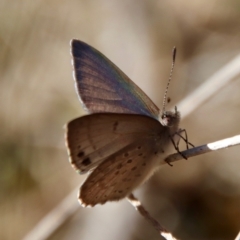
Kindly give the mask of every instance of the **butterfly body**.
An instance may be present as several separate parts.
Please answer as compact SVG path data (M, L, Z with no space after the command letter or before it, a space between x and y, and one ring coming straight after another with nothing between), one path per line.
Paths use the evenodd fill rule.
M171 138L178 130L179 118L180 120L179 112L165 112L162 119L160 116L159 110L156 106L139 87L138 87L119 69L103 55L95 49L85 43L78 40L73 40L71 44L74 63L74 69L77 91L85 107L91 114L75 119L68 123L67 128L67 145L71 164L80 174L90 172L90 174L81 187L79 197L80 202L84 206L92 206L110 201L120 200L128 195L137 187L148 179L159 166L167 154L168 150L171 145Z

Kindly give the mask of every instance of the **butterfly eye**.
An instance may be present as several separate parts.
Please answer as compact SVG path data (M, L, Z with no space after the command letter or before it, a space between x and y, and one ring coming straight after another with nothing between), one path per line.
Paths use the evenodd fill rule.
M176 112L175 113L168 111L161 115L163 116L160 119L160 121L164 127L165 126L170 127L175 125L179 120L180 116L179 117L179 112L175 110Z

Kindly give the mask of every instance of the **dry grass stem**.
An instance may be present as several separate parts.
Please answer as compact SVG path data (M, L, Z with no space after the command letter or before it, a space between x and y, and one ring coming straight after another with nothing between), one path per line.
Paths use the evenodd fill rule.
M22 239L25 240L34 240L32 239L44 240L48 239L62 224L78 210L79 206L78 202L76 200L77 192L79 191L79 187L73 191L64 199L51 211L39 221L39 223Z
M235 239L236 240L240 240L240 231Z
M240 73L240 55L237 55L236 57L216 72L209 78L199 87L194 91L177 104L178 109L183 113L181 115L183 119L189 115L200 106L215 94L217 93L224 87L236 78Z
M128 200L142 216L158 231L161 236L162 236L167 240L178 240L165 228L155 219L154 219L144 207L138 199L132 194L130 194L127 198Z
M195 156L222 149L235 146L240 145L240 135L236 135L236 136L228 138L211 143L203 145L186 150L181 152L185 157L189 158ZM165 159L166 163L170 163L183 159L183 156L178 153L175 153L170 155Z

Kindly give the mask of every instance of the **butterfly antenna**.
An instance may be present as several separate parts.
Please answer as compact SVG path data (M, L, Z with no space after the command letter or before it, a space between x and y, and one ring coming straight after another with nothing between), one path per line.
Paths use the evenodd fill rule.
M163 112L163 118L165 115L165 111L167 96L168 91L171 79L172 79L173 72L175 64L176 54L176 48L174 45L172 52L172 64L170 73L166 89L164 94L163 103L163 109L162 114Z

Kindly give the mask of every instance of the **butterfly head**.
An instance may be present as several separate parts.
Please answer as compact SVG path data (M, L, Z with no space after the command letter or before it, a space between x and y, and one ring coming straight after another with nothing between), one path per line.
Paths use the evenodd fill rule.
M177 109L177 107L175 107L175 111L174 112L170 111L165 111L161 113L160 117L160 121L162 125L170 128L177 128L179 124L180 118L180 113Z

